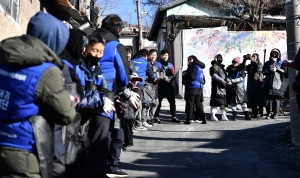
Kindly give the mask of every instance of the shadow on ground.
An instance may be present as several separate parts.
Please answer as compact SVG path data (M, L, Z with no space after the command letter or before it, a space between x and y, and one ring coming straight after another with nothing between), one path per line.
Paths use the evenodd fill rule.
M157 144L157 149L161 149L165 146L165 150L160 152L154 151L135 150L129 149L128 151L138 154L148 152L145 156L130 163L121 163L121 169L143 172L152 172L153 176L141 174L135 177L189 178L249 178L263 177L270 178L282 178L280 177L296 178L300 178L300 167L292 161L287 160L274 149L274 144L281 135L278 130L284 131L289 122L282 122L259 127L241 130L194 130L188 131L149 130L149 132L157 133L178 132L196 134L204 134L200 137L188 138L181 136L175 137L162 137L151 133L146 136L142 136L136 135L134 139L146 141L150 141ZM162 110L162 120L169 122L170 120L169 111ZM184 120L184 113L178 112L179 119ZM176 144L180 144L180 149L176 150ZM218 133L218 136L209 136L214 133ZM173 148L174 151L168 151L168 148ZM195 145L185 147L182 145Z

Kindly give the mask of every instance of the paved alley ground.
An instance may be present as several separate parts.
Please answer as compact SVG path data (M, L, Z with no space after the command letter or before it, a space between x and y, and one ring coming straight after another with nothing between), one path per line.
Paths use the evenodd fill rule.
M300 178L299 149L286 140L286 131L289 126L289 117L280 117L274 120L266 120L262 118L250 121L245 121L241 112L237 121L225 121L213 122L209 120L208 124L204 125L195 123L190 125L176 124L170 122L168 102L164 99L163 104L161 118L164 123L155 125L147 131L138 131L134 136L134 146L122 152L120 168L129 174L129 177L143 177L180 178L252 178L260 177L273 178ZM184 111L185 103L183 100L176 100L178 118L183 121L185 117ZM205 102L205 111L209 118L210 107L207 99ZM228 116L229 120L231 116L229 112ZM218 118L221 118L219 113Z

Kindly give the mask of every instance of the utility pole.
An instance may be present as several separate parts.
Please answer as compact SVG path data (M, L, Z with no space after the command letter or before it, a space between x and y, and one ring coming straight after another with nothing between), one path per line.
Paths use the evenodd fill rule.
M300 44L300 26L298 26L299 20L295 19L300 15L300 10L299 1L297 0L286 0L285 11L286 9L286 24L287 44L287 48L288 60L294 60L295 57L298 51ZM291 133L291 140L294 145L299 146L300 146L300 117L295 98L296 94L292 89L292 84L295 80L295 79L297 72L294 68L289 68L289 83L290 111Z
M140 1L138 0L136 0L137 10L138 28L139 26L139 50L143 48L143 42L142 27L141 17L140 6Z

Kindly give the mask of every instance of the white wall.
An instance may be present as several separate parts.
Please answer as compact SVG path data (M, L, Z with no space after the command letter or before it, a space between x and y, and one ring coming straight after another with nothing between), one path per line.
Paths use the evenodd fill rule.
M204 72L206 79L206 83L204 87L204 97L210 97L211 91L211 78L209 74L209 69L211 66L211 62L217 54L221 54L223 57L225 68L230 65L234 57L240 57L243 61L243 55L250 53L251 54L256 53L260 54L261 62L263 62L264 53L263 52L266 48L266 61L268 60L270 52L272 48L277 48L281 51L283 60L287 58L286 51L287 53L286 40L286 31L252 31L228 32L226 27L219 27L217 28L207 28L183 30L183 41L182 45L183 51L183 70L187 69L187 60L188 56L195 55L198 59L206 64L206 69L205 67Z
M119 39L120 43L124 45L125 46L133 46L133 37L131 37L121 36Z

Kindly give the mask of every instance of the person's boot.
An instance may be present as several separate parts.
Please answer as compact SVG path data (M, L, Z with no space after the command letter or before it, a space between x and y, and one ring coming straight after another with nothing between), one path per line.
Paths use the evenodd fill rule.
M272 114L269 112L268 114L267 112L266 119L271 119Z
M224 121L228 121L228 119L226 115L226 110L224 109L221 110L222 116L221 120Z
M181 121L175 117L173 117L172 120L172 122L181 123Z
M191 124L190 119L186 118L186 122L185 120L184 124L189 125Z
M252 110L251 118L257 118L257 116L258 112L257 107L253 107Z
M204 113L202 117L201 115L202 123L200 124L207 124L207 120L205 115Z
M264 111L263 107L260 106L258 109L258 113L260 114L260 117L263 117L263 109Z
M278 113L274 113L271 115L271 119L277 119Z
M161 120L157 117L154 117L153 119L153 123L161 124Z
M237 119L237 115L236 111L232 111L232 117L233 121L236 121Z
M214 121L218 121L217 117L215 115L217 112L217 107L211 107L211 120Z
M248 111L244 111L245 119L246 120L251 120L251 118L249 116L249 112Z

